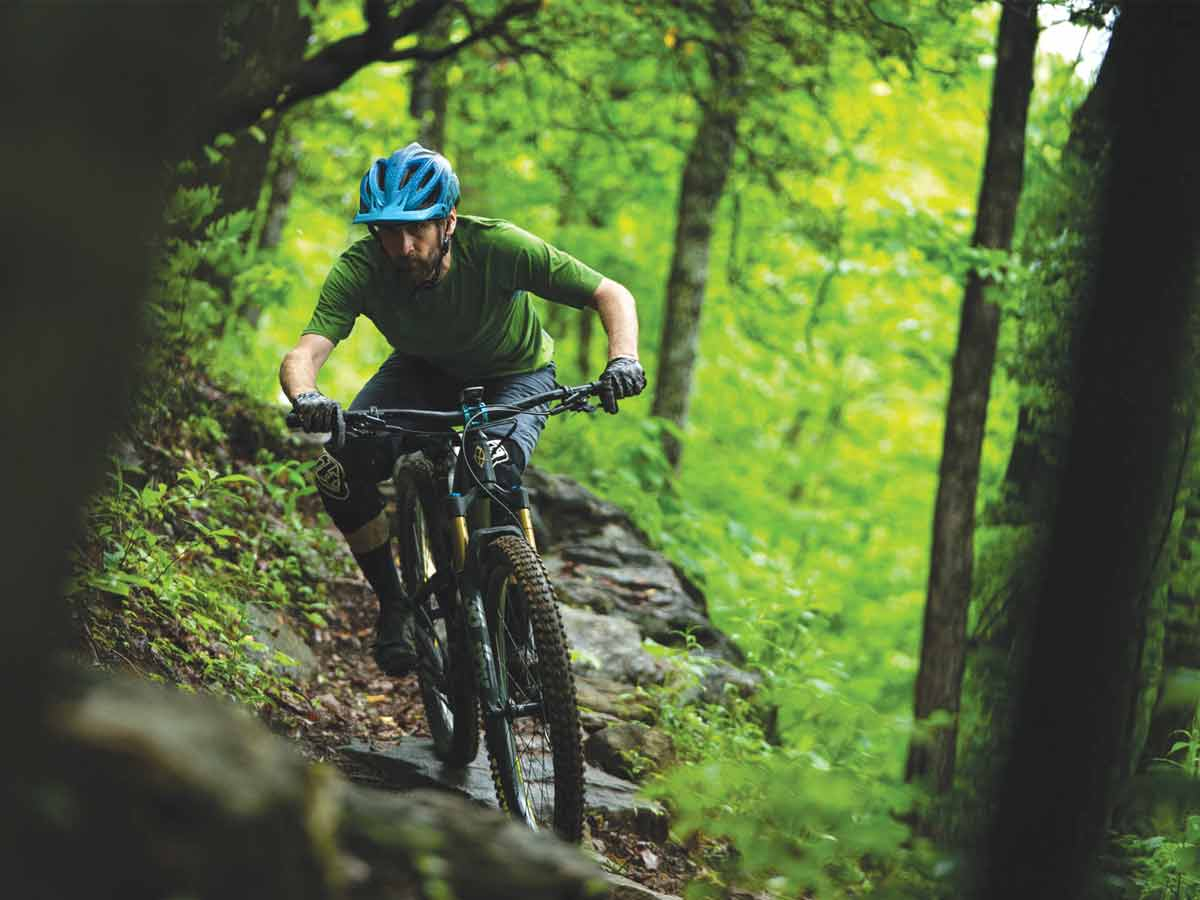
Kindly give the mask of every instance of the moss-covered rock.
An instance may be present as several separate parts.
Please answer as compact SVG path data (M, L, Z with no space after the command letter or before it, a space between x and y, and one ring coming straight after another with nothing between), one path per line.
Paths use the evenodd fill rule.
M24 864L6 886L21 898L84 896L135 898L358 898L580 898L604 895L598 870L576 849L453 796L423 792L397 796L350 785L332 769L307 765L291 747L232 704L193 696L132 679L89 680L76 697L53 707L46 723L50 748L6 799L7 814L22 825L6 844Z

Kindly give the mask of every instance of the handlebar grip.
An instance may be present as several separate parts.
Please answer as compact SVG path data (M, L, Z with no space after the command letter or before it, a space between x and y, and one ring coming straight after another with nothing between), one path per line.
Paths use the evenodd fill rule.
M326 447L331 450L340 450L345 446L346 438L346 425L344 411L339 407ZM292 412L287 414L285 420L289 429L300 431L303 427L299 414Z

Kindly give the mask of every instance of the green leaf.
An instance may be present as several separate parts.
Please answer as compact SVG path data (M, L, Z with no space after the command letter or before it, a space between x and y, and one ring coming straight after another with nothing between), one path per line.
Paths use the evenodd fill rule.
M247 130L254 140L261 144L266 142L267 137L264 131L256 125L251 125Z
M139 495L139 499L143 507L149 510L155 509L160 505L165 488L165 485L159 485L147 484L142 490Z
M179 472L179 481L187 480L195 489L200 489L203 484L203 475L192 467L186 467Z
M259 486L259 482L248 476L241 474L229 474L215 479L213 483L222 485L233 484L248 484L257 487Z
M1186 824L1185 838L1189 843L1196 844L1200 844L1200 815L1192 815L1187 817Z
M149 588L155 587L154 582L147 578L138 574L122 572L111 573L112 577L125 583L135 586Z
M127 583L114 578L107 574L89 575L86 579L86 584L93 588L122 597L128 598L131 593L131 586Z

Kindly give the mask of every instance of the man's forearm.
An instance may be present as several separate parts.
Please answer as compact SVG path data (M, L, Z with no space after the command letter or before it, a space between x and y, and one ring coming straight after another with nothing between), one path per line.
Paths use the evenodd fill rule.
M303 335L295 348L286 354L281 364L279 376L281 387L289 400L294 401L298 395L316 390L316 382L318 374L334 347L334 343L327 338L312 333Z
M316 368L310 355L299 350L293 350L285 356L281 365L279 375L281 387L290 401L294 401L298 395L316 389Z
M618 357L627 357L638 360L638 325L635 300L632 295L623 285L606 278L597 289L593 297L594 303L608 338L609 345L608 358L612 359Z

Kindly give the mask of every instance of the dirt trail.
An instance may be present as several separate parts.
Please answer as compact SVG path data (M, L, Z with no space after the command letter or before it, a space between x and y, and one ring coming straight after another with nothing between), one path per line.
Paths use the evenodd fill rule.
M356 741L372 744L392 744L410 736L428 737L415 675L395 680L380 674L369 654L375 619L375 600L365 582L346 579L335 584L336 605L325 616L329 627L312 631L310 643L319 660L319 670L306 692L311 706L288 731L309 759L330 762L356 782L383 788L389 787L376 769L339 750ZM621 875L657 893L681 895L687 882L701 874L702 866L691 858L684 847L673 841L654 841L636 833L610 827L600 816L590 815L584 849L591 849L606 870Z

